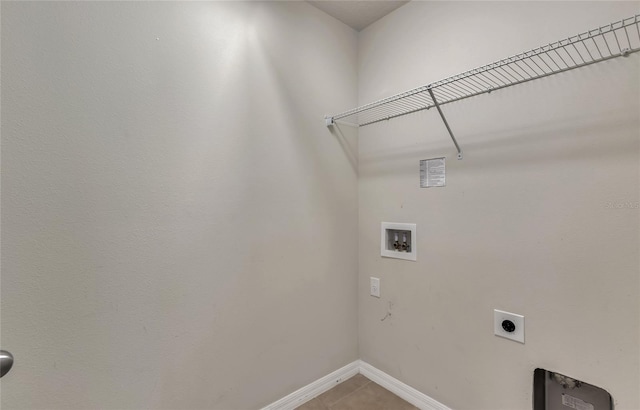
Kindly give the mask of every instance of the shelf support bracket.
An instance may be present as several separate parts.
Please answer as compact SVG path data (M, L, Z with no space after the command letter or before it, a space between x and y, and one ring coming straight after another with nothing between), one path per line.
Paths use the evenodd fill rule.
M335 124L333 117L327 116L325 116L325 125L328 127L330 127Z
M433 92L431 87L427 88L435 107L437 108L438 112L441 117L452 140L458 152L457 157L458 160L462 160L463 156L462 152L458 144L442 111Z

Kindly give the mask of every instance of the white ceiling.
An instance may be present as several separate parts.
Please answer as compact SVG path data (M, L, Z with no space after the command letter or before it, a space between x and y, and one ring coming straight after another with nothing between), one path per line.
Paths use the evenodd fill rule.
M307 2L353 28L358 31L360 31L372 23L378 20L391 12L409 2L408 1L392 0L307 0Z

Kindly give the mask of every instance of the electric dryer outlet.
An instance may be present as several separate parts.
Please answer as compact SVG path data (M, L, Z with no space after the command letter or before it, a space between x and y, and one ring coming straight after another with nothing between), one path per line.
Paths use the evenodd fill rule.
M525 344L524 335L525 325L524 320L524 316L508 312L495 309L494 312L494 334L498 336Z

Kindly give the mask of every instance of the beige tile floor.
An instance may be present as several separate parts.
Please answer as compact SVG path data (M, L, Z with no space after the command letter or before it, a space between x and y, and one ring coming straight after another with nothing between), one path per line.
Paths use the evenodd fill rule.
M357 374L326 392L297 408L297 410L417 410L418 408L414 406L360 374Z

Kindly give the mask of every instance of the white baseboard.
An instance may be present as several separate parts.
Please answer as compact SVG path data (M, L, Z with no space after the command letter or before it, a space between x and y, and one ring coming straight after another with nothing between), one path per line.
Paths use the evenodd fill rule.
M359 373L359 368L360 360L351 363L301 388L279 400L265 407L260 410L292 410L332 388L343 381Z
M345 380L359 373L417 407L423 410L452 410L443 404L411 387L380 370L361 360L357 360L313 382L308 385L301 388L281 399L265 407L260 410L292 410L330 389Z
M451 409L434 399L404 383L363 361L360 361L359 369L361 374L371 380L410 403L422 410L451 410Z

